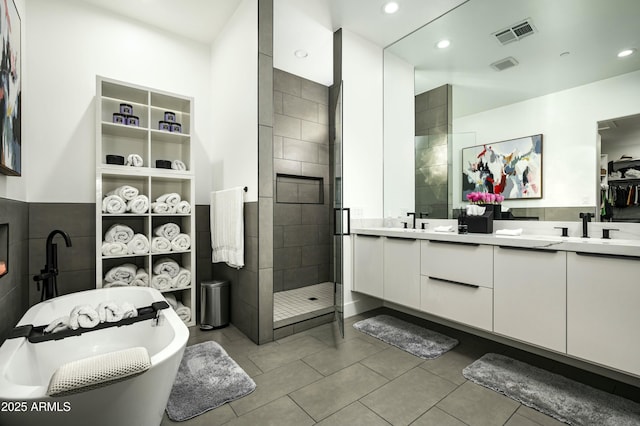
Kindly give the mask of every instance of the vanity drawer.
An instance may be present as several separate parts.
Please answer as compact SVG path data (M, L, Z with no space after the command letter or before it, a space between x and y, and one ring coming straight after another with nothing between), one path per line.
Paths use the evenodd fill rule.
M421 276L421 310L428 313L481 329L492 331L493 327L492 315L493 307L493 289L477 286L471 286L458 283Z
M493 288L493 247L486 245L451 242L429 241L421 241L421 275L489 288Z

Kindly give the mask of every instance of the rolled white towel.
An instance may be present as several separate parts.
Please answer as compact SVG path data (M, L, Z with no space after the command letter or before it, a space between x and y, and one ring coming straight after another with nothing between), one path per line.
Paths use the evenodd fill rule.
M185 163L179 160L173 160L171 164L171 168L175 170L183 171L186 170L186 166Z
M102 213L117 214L125 213L126 209L126 204L124 200L120 197L116 195L108 195L103 199L102 206Z
M123 319L137 317L138 315L137 309L134 306L134 305L129 302L124 302L121 307L121 309L123 313Z
M138 268L136 275L131 283L131 287L132 286L146 287L149 286L149 276L145 269L143 268Z
M119 305L112 301L107 301L99 304L97 308L100 323L109 322L115 322L120 321L123 317L123 312Z
M171 288L173 281L171 277L167 273L163 273L158 275L154 275L151 280L151 287L161 291Z
M101 249L103 256L112 256L125 255L129 253L129 250L127 244L120 242L108 242L104 241Z
M127 158L126 165L129 166L138 167L142 167L143 165L143 160L141 156L137 154L129 154Z
M133 186L127 185L123 185L107 193L107 196L116 195L123 199L124 201L128 201L133 199L139 194L139 190Z
M81 327L82 328L92 328L99 324L99 316L96 310L92 306L86 305L81 305L73 308L70 314L69 319L69 325L71 329L76 330Z
M176 213L179 214L190 214L191 212L191 206L189 202L184 200L181 200L176 206Z
M65 330L69 329L69 316L63 316L52 321L43 331L44 334L50 333L54 333Z
M178 274L180 270L180 266L176 261L172 259L167 257L163 257L155 261L153 265L153 273L156 274L164 274L162 273L168 274L171 278L175 278Z
M167 293L163 295L165 298L168 304L175 310L177 307L177 301L174 294Z
M166 203L171 206L176 206L181 200L181 196L177 193L167 193L160 196L156 199L156 202L162 202Z
M151 203L151 208L153 212L153 213L160 214L174 214L176 211L176 206L171 206L168 204L164 202L155 202Z
M496 235L518 236L522 234L523 230L522 228L517 228L519 229L504 229L498 230L496 231Z
M165 253L171 251L171 241L164 237L153 237L151 243L151 253Z
M139 195L127 202L127 211L135 214L139 214L146 213L149 209L149 198L145 195Z
M189 322L191 319L191 309L180 302L178 300L177 305L178 305L175 311L178 316L179 317L185 322Z
M171 241L178 235L180 234L180 226L175 223L167 223L162 225L161 225L154 228L154 234L159 237L164 237Z
M134 235L134 232L132 228L126 225L120 224L114 224L107 230L104 237L104 241L112 243L113 242L121 242L126 244L131 241Z
M180 233L175 238L171 240L172 250L177 251L185 251L190 249L191 243L191 239L188 234Z
M103 283L102 287L104 288L119 287L127 287L131 285L131 284L128 283L123 281L116 281L110 282L105 280Z
M188 269L184 268L180 268L179 272L178 273L174 279L173 277L173 283L172 287L179 288L181 288L189 286L191 282L191 273Z
M434 228L435 233L436 232L449 232L453 231L453 226L438 226Z
M137 266L131 263L127 263L112 268L107 272L104 279L108 282L122 281L128 284L132 282L136 275L137 270Z
M128 253L131 254L144 254L149 253L150 248L150 244L148 238L144 235L139 233L134 235L132 239L127 243Z

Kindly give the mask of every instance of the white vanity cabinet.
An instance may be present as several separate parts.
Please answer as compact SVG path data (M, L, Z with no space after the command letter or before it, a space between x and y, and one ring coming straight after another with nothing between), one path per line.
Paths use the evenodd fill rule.
M406 238L384 237L383 276L384 276L383 285L383 296L385 300L416 309L420 309L420 242L412 238Z
M493 331L493 250L492 246L454 242L428 241L421 241L421 269L420 310L464 324L490 331Z
M353 236L353 243L354 247L353 251L354 255L353 261L354 267L353 290L362 293L381 298L383 297L383 237L376 235L357 234Z
M638 339L638 326L640 322L640 257L634 257L568 252L567 257L567 354L640 376L640 339Z
M514 247L494 246L494 332L516 339L560 352L566 352L566 252L551 250Z

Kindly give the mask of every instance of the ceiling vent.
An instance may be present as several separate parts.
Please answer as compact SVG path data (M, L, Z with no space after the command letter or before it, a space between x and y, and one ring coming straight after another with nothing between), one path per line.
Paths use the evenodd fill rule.
M531 19L527 19L523 21L504 29L499 31L492 34L502 46L513 42L518 41L527 36L534 34L536 30L531 21Z
M494 70L499 71L503 71L518 65L518 61L512 57L509 57L502 59L493 63L490 65Z

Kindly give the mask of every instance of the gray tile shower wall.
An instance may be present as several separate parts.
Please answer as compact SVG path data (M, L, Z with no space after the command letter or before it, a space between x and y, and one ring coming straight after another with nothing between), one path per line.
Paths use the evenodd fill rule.
M329 146L328 87L274 68L274 116L273 143L275 196L273 226L273 288L275 292L293 289L329 280L330 246ZM290 181L276 179L278 174L322 178L321 189L323 196L318 198L317 189L301 181L295 184ZM304 193L309 189L315 192L314 196Z
M28 214L29 208L26 202L0 198L0 223L9 223L9 266L9 272L0 279L0 345L4 342L9 332L16 324L28 308L28 287L29 283L28 268L28 235L29 227Z

